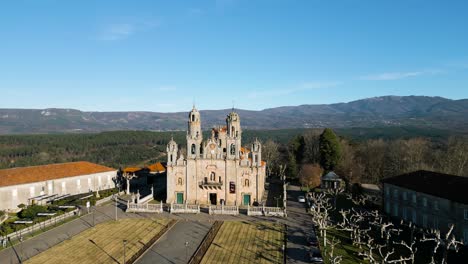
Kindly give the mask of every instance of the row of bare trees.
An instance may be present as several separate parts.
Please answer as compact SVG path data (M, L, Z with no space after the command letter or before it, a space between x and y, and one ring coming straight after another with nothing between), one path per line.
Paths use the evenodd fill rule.
M451 250L458 251L463 243L457 240L453 234L454 227L452 224L448 231L444 234L439 230L425 230L419 229L410 222L402 222L397 225L390 221L377 210L373 211L368 210L363 207L371 197L367 196L354 196L347 194L347 198L355 205L349 209L340 209L339 214L342 220L336 219L331 219L332 211L338 210L336 206L332 202L333 198L340 194L342 190L331 193L313 193L311 196L311 202L315 205L311 209L312 220L318 228L326 253L330 263L337 264L341 263L343 258L335 253L335 247L345 241L340 241L340 237L327 238L327 230L334 229L342 231L348 234L351 244L359 249L358 256L371 263L380 263L384 264L399 263L415 263L418 257L423 257L421 255L417 255L418 249L423 247L431 249L432 254L427 261L431 263L447 263L448 253Z

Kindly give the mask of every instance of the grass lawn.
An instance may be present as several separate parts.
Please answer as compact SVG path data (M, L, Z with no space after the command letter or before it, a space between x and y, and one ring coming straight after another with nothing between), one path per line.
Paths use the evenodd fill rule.
M327 231L327 240L332 241L335 237L335 242L340 241L335 247L334 251L334 255L343 257L341 264L369 263L365 261L358 257L359 249L353 245L349 238L349 234L344 231L331 229ZM319 237L320 244L325 263L330 263L328 259L328 253L331 249L329 244L327 244L327 248L324 248L323 243L323 238Z
M141 219L122 219L116 222L111 221L97 225L55 246L48 250L37 255L25 263L55 263L59 264L80 263L123 263L123 240L127 239L126 252L126 257L127 261L131 257L151 239L158 234L163 227L171 220L163 219L159 220Z
M283 255L282 248L284 241L284 225L267 222L233 222L228 221L224 222L201 262L202 263L283 263Z

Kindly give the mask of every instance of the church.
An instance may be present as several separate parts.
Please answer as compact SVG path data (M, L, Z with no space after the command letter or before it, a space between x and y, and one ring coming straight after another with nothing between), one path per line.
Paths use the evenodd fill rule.
M177 143L172 139L167 146L167 203L214 205L250 205L261 202L264 191L266 164L261 158L261 144L257 139L253 142L250 149L242 147L242 132L239 115L233 111L226 117L226 126L220 126L211 130L211 137L206 140L203 139L201 127L201 117L199 112L194 106L188 117L187 146L187 157L180 153Z

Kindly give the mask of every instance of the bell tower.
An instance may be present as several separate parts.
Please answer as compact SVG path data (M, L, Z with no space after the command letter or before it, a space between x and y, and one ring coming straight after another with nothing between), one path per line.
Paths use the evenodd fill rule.
M226 119L227 128L227 158L230 159L240 159L241 137L242 132L240 124L240 118L238 114L234 112L234 108L233 111L228 115Z
M257 140L259 139L255 139L255 140L252 144L252 148L251 152L252 156L252 166L256 167L260 167L262 166L261 147L261 143Z
M200 157L201 152L202 136L201 125L200 114L194 105L193 108L189 114L188 126L187 135L187 159L195 159Z
M170 166L176 165L178 149L177 143L171 138L170 142L167 145L167 155L168 159L167 161L167 165Z

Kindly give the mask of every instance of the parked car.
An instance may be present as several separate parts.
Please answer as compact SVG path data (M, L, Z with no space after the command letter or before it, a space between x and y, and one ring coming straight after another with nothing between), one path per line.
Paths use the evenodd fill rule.
M310 252L310 259L311 263L323 263L323 259L321 254L320 251L318 251L314 250Z
M307 241L309 246L315 247L319 247L319 242L316 236L314 235L312 235L308 237Z
M298 198L298 202L303 203L307 202L306 201L304 196L299 196Z

